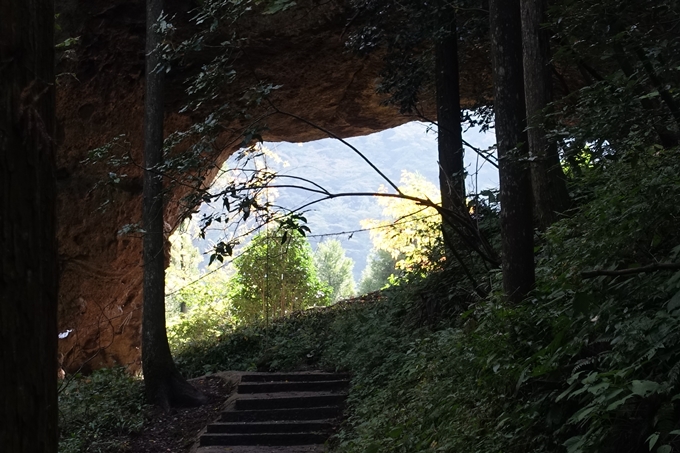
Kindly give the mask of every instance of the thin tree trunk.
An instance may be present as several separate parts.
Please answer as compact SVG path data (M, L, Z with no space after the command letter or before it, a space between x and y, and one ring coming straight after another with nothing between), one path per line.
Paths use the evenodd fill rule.
M532 195L530 175L528 165L525 160L528 156L527 144L523 74L520 4L519 0L489 0L490 14L491 50L493 67L495 124L499 162L499 172L500 190L499 199L501 206L501 227L503 287L508 299L513 302L520 302L533 287L535 282L535 274L533 244Z
M442 206L446 209L463 209L465 202L465 173L463 157L464 155L461 126L461 111L459 87L458 49L455 16L451 24L452 30L450 34L435 45L436 77L436 98L437 110L439 175Z
M566 184L566 179L560 162L556 142L548 140L538 117L543 110L552 100L552 80L550 64L549 32L540 25L545 21L546 7L546 0L521 0L524 83L525 89L526 112L529 122L528 137L529 153L531 157L531 177L534 202L534 213L538 228L544 229L552 224L569 208L570 199Z
M435 77L438 135L438 147L439 177L442 208L462 213L467 217L465 181L464 152L462 137L457 28L455 13L447 20L443 20L445 27L451 27L450 33L435 44ZM458 252L451 248L457 245L454 239L454 232L447 222L447 218L442 213L442 222L441 227L447 259L451 261L458 260L463 268L466 268Z
M165 259L164 250L165 240L163 232L163 178L156 170L162 162L163 155L164 83L163 73L155 70L160 61L159 54L155 50L159 43L159 36L154 30L154 25L161 15L163 6L162 0L147 0L146 81L145 114L144 184L143 195L143 222L145 230L143 248L144 274L143 292L142 359L146 396L148 401L167 409L171 406L199 405L205 402L205 397L192 387L178 372L171 355L166 332L164 291L165 279Z
M0 362L0 449L5 452L22 453L57 453L57 292L58 278L55 224L54 131L55 124L54 73L54 2L50 0L0 0Z

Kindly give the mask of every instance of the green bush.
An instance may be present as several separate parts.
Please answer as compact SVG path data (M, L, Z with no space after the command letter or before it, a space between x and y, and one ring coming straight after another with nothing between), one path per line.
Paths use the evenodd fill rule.
M227 301L220 301L212 303L197 304L187 313L181 313L168 321L167 332L169 344L173 354L178 354L195 344L201 344L218 338L221 334L232 329L236 322L231 310L231 304Z
M327 333L328 325L336 314L333 310L320 308L297 312L288 317L276 319L267 324L263 321L226 330L218 337L188 344L174 357L181 372L188 376L197 376L223 370L259 370L263 371L276 370L284 371L320 365L320 354L329 338Z
M144 422L143 409L143 382L130 376L122 368L98 370L89 376L66 380L59 392L59 428L60 432L59 453L79 453L83 452L104 453L126 451L127 435L141 431Z

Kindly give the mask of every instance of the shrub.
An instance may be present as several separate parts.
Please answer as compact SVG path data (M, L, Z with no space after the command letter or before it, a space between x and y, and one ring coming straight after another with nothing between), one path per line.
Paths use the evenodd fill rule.
M129 376L123 368L101 369L86 377L81 376L65 381L59 393L59 428L60 432L59 453L76 453L85 452L104 453L125 451L128 434L140 432L144 422L143 411L143 385L141 380Z

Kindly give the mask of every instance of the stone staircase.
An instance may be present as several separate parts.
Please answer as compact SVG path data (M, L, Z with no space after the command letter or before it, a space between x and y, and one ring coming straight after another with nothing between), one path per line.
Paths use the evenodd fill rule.
M293 373L246 373L241 375L236 394L232 397L218 421L209 425L200 439L199 453L240 452L274 452L301 453L323 451L323 445L335 429L342 414L349 383L349 376L345 374L313 372Z

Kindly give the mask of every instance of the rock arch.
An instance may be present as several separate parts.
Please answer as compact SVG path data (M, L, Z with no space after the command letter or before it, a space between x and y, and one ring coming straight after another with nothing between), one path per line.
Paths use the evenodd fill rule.
M102 164L85 164L88 152L124 133L127 144L125 149L136 162L141 162L143 103L144 2L140 0L88 1L62 0L63 15L78 17L72 31L80 37L80 46L62 56L57 99L60 136L57 168L58 186L58 231L60 266L59 332L71 331L59 343L63 368L69 372L119 364L135 370L140 368L141 326L141 238L117 235L122 225L139 222L141 214L141 171L133 168L125 182L116 188L92 190L96 183L107 179L108 169ZM394 127L411 119L384 105L374 91L381 66L380 55L358 57L346 52L343 40L347 20L344 1L300 0L295 8L278 15L258 17L243 25L248 38L247 45L236 64L245 84L262 80L283 86L275 93L275 100L282 109L301 115L343 137L362 135ZM464 68L462 92L464 101L468 106L489 90L489 70L485 53L480 51ZM307 141L324 137L321 132L287 117L275 116L268 119L267 141ZM170 89L165 131L177 130L188 125L191 119L177 113L173 103L182 96L182 87L178 80ZM175 224L181 212L170 202L165 216L170 224ZM186 14L189 2L173 1L169 7L181 16ZM234 149L225 149L220 159L225 160ZM112 202L102 207L104 199Z

